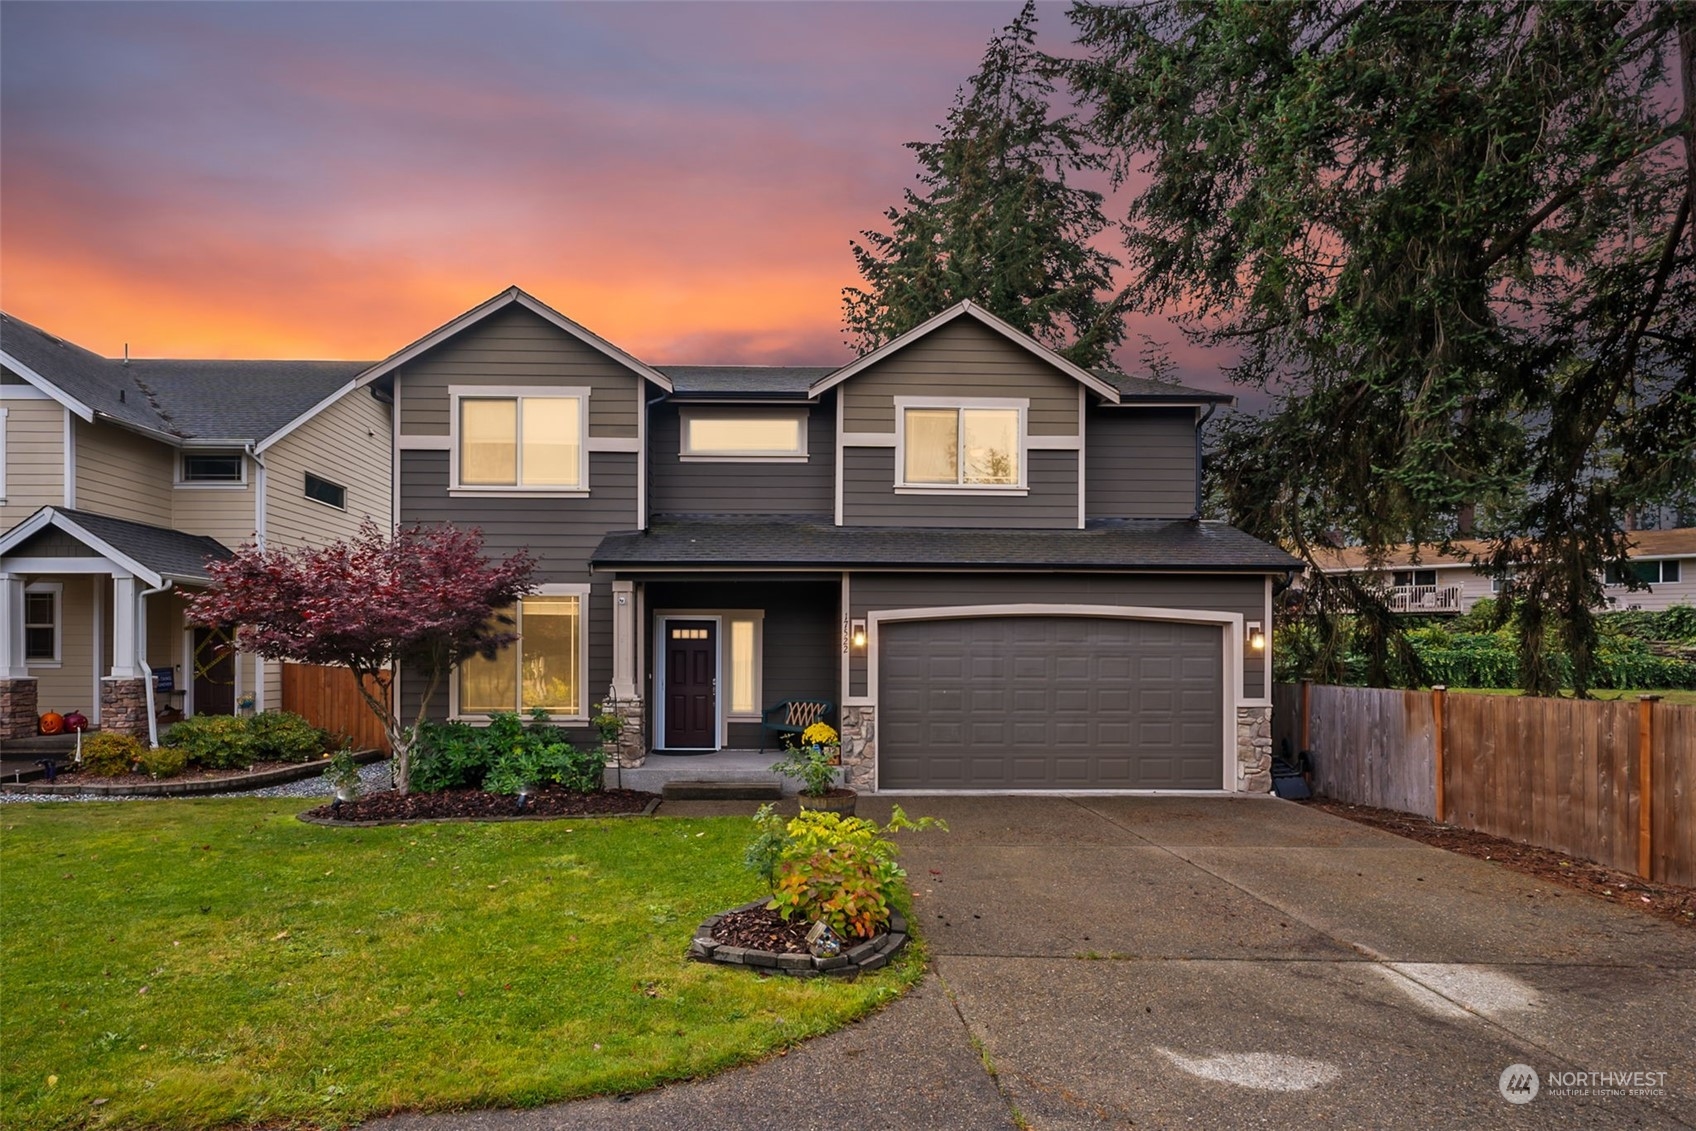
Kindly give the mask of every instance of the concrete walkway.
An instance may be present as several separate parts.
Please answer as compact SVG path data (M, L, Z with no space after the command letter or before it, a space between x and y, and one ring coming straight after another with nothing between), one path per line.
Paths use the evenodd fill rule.
M947 817L952 833L908 836L905 857L935 971L918 991L868 1020L763 1064L627 1099L578 1102L530 1111L402 1117L370 1125L389 1129L700 1128L1039 1128L1293 1128L1696 1127L1696 932L1480 862L1270 798L900 798L907 811ZM1508 1103L1497 1088L1504 1070L1518 1062L1536 1070L1542 1092L1524 1106ZM1548 1073L1638 1072L1658 1096L1590 1078L1561 1095ZM861 799L864 816L885 815L888 799Z

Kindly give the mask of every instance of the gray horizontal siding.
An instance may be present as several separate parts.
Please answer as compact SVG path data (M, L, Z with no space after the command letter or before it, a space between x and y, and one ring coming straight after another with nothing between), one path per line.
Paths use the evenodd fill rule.
M847 448L843 452L843 524L869 526L926 526L1019 529L1076 529L1078 516L1077 451L1028 451L1027 495L934 495L896 494L895 489L894 448Z
M827 393L823 403L808 407L808 456L807 463L684 461L679 458L681 434L678 405L667 401L654 406L649 423L649 509L651 514L833 514L834 505L835 413L834 396Z
M606 574L591 576L587 559L607 532L636 528L636 455L632 453L591 453L589 457L590 495L583 498L455 498L447 495L448 453L437 451L401 451L401 509L397 519L402 524L450 523L482 529L486 553L495 558L526 548L538 561L536 583L590 583L588 638L589 662L585 691L588 709L601 699L611 681L612 627L611 580ZM422 677L407 672L402 678L402 701L407 710L416 711ZM445 686L433 704L432 718L446 718L448 704ZM573 739L581 744L595 742L592 731L585 729Z
M1085 448L1087 517L1092 518L1186 518L1195 513L1197 477L1196 427L1194 409L1092 408L1087 415Z
M1264 620L1264 579L1260 576L1191 576L1114 574L1051 574L1033 575L955 572L926 574L856 573L850 577L851 618L866 617L871 611L913 608L1028 603L1090 604L1233 612L1254 620ZM1244 676L1245 694L1255 698L1269 695L1263 655L1245 655ZM867 657L863 651L850 657L851 695L866 695Z
M1078 382L969 316L954 320L854 376L839 387L844 396L844 430L852 432L894 432L895 426L894 396L1013 397L1030 399L1028 426L1031 435L1078 435Z
M761 667L761 709L789 699L825 699L835 703L839 698L841 631L838 611L840 588L837 583L765 581L758 584L718 583L650 583L644 587L644 606L648 614L644 640L653 641L655 610L687 609L701 611L755 609L764 610ZM727 741L731 748L759 748L763 738L760 724L732 722L727 726ZM653 737L654 672L658 660L649 654L646 671L650 745ZM836 726L840 720L834 713L829 721Z
M11 553L12 557L99 557L98 553L73 535L56 527L47 527L23 542Z
M617 362L527 309L511 305L399 368L396 376L402 435L449 435L450 385L527 385L589 388L589 435L605 437L635 437L637 433L637 398L641 378Z

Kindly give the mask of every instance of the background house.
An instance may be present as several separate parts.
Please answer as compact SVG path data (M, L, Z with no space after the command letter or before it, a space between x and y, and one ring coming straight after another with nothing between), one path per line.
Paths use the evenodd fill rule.
M348 536L367 518L387 527L392 521L389 406L352 383L368 363L333 361L226 361L105 358L9 316L0 315L0 570L0 739L34 734L37 712L80 709L102 728L147 733L146 674L157 672L155 706L193 713L230 713L249 696L255 709L280 706L280 668L250 655L235 656L223 632L185 627L180 593L205 582L204 561L248 541L290 547Z
M1374 564L1362 548L1348 548L1319 556L1324 573L1355 573L1369 576L1384 588L1392 611L1428 614L1467 613L1479 600L1497 595L1500 582L1471 564L1471 557L1488 552L1485 542L1469 540L1456 542L1448 556L1433 547L1394 547ZM1604 579L1609 609L1663 610L1676 605L1696 605L1696 527L1631 531L1630 574L1648 587L1630 590L1620 571L1610 569Z

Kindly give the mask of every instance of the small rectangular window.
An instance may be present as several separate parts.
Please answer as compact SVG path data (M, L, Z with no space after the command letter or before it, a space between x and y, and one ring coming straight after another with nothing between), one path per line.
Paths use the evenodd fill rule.
M1605 580L1607 585L1625 585L1627 575L1639 582L1653 585L1665 581L1675 582L1679 579L1678 563L1674 561L1639 561L1627 563L1624 571L1616 565L1609 565L1605 571ZM1671 567L1670 572L1665 567Z
M682 412L680 456L731 459L804 459L807 454L805 411L782 410L761 412L749 411L729 412L704 409L687 409Z
M758 666L756 622L752 620L732 619L730 623L730 711L732 715L751 716L759 712L756 687Z
M580 395L495 397L466 395L458 398L458 485L475 487L554 488L574 490L584 486L584 399Z
M1017 487L1022 481L1021 457L1022 439L1022 413L1017 407L934 407L905 407L902 412L902 486Z
M306 471L304 493L306 497L339 509L345 509L346 488Z
M1405 570L1395 571L1393 579L1396 587L1419 586L1433 586L1437 583L1436 570Z
M24 615L25 663L56 664L60 660L59 649L60 587L54 586L26 590Z
M1661 582L1666 583L1676 583L1680 581L1680 560L1666 560L1661 563Z
M181 481L185 483L243 483L243 456L238 453L225 454L184 454L182 458L182 472Z

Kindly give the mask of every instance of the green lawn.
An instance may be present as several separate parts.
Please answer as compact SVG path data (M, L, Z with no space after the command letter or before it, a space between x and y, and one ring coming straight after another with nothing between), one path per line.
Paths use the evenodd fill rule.
M728 1067L834 1028L892 998L921 974L921 958L910 949L894 967L852 983L771 977L683 960L688 939L704 916L759 896L758 881L739 864L752 825L746 819L640 819L328 829L295 821L302 801L204 800L167 802L9 805L0 809L0 1126L13 1129L94 1126L336 1125L392 1110L535 1104L574 1096L635 1090Z
M1696 690L1593 689L1591 693L1592 697L1598 699L1626 699L1635 700L1639 695L1650 694L1661 696L1664 702L1671 704L1688 705L1696 705ZM1450 688L1452 693L1499 695L1518 695L1523 693L1517 689L1485 688Z

